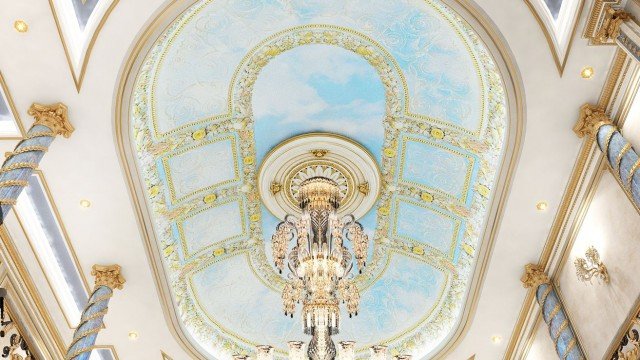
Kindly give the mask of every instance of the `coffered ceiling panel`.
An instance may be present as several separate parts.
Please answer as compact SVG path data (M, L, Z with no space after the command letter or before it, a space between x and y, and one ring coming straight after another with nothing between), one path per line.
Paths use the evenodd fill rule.
M260 200L272 195L258 192L257 173L267 153L291 137L319 132L336 137L347 137L371 154L379 167L383 185L376 202L361 221L375 244L364 272L355 278L363 297L358 317L345 320L337 340L356 340L361 355L373 344L388 344L394 353L412 353L419 357L436 353L456 331L466 305L491 203L499 189L495 184L506 149L504 143L508 128L507 103L502 76L484 43L461 17L439 1L315 1L287 2L267 0L245 1L197 1L169 25L142 60L133 89L129 116L131 145L137 162L131 170L141 175L139 200L147 206L176 312L190 338L204 353L219 357L251 352L256 344L273 344L279 357L286 354L286 341L302 338L299 321L282 316L280 293L285 281L272 267L270 239L279 220L262 205Z

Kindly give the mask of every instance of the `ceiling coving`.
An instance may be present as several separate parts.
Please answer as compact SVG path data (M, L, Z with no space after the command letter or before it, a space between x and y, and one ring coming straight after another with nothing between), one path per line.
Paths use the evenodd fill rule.
M340 190L368 208L357 216L372 243L364 271L353 279L361 296L357 318L349 319L345 309L336 341L355 340L358 355L366 356L370 345L386 344L391 354L411 354L419 358L437 353L457 329L468 301L469 291L501 169L508 123L507 102L500 72L482 40L460 16L439 1L410 0L294 1L270 0L204 0L195 3L174 20L144 55L133 86L129 111L130 143L137 161L129 171L138 175L143 194L138 195L153 226L155 247L173 299L172 306L191 342L207 357L227 358L236 353L253 353L255 345L271 344L279 357L285 356L289 340L303 340L301 319L284 317L280 295L286 282L273 265L271 239L282 214L273 209L287 202L274 200L267 208L261 200L274 179L259 181L264 160L277 145L297 135L322 132L352 139L366 149L376 163L351 177L349 169L328 169L319 155L317 165L309 161L307 172L325 172L340 184L352 182L354 186ZM283 183L273 193L283 197L296 188Z

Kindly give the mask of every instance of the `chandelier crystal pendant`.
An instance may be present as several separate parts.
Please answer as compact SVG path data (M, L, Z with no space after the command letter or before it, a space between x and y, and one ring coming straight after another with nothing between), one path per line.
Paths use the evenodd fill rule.
M302 320L304 333L312 336L307 352L309 358L313 360L328 360L336 358L336 347L331 338L332 335L338 334L340 326L340 303L344 304L350 317L358 314L360 295L354 280L353 271L354 265L361 273L366 264L369 244L369 240L362 226L353 215L339 216L338 211L343 197L339 183L330 177L314 176L300 182L296 199L302 212L301 216L287 215L278 226L272 238L273 254L275 265L281 273L285 270L285 262L289 271L286 284L282 294L284 314L292 317L298 303L302 303ZM351 249L346 246L348 241L351 245Z

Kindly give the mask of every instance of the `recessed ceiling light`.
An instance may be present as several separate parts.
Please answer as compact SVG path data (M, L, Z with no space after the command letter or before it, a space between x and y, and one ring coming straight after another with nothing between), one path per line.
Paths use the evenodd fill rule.
M544 201L543 201L536 203L536 209L539 211L545 211L548 207L548 203Z
M89 200L83 199L80 202L80 206L84 208L89 208L91 206L91 202Z
M134 331L130 331L128 334L129 339L133 341L138 339L139 335L138 332Z
M28 31L28 25L25 21L21 20L17 20L14 22L14 26L15 30L21 33L24 33Z
M491 337L491 340L493 344L497 344L496 345L501 343L503 338L499 335L495 335Z
M581 77L585 79L592 79L595 73L594 68L590 66L587 66L583 68L582 69L580 73Z

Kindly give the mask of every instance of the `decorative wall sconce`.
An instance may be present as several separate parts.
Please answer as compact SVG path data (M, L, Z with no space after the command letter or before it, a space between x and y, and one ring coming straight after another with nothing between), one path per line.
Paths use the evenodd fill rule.
M592 246L590 246L585 253L585 258L577 258L574 262L576 269L576 274L579 280L583 282L587 282L591 283L591 279L594 277L605 283L609 283L609 276L607 268L600 259L600 256L597 250Z

